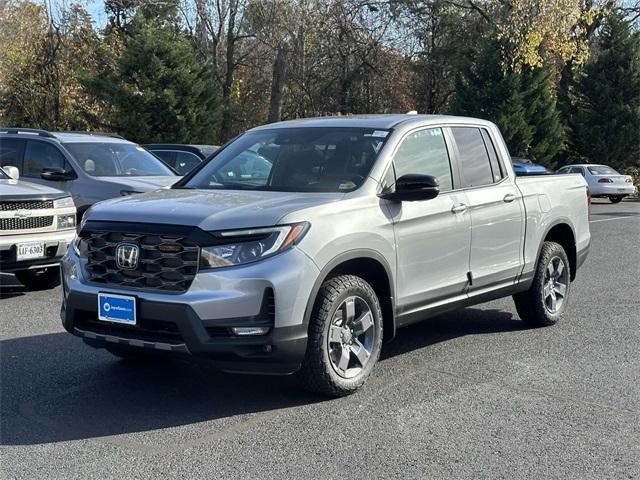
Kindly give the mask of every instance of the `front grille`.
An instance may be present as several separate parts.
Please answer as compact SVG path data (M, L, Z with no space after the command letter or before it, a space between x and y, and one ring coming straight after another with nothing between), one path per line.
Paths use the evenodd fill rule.
M50 209L54 208L54 204L53 200L35 200L31 201L8 201L0 203L0 211L27 210L46 209Z
M151 290L160 290L178 292L187 291L197 273L199 258L199 246L192 241L182 236L143 234L97 231L90 231L82 235L87 242L87 270L90 281L98 283ZM133 269L121 269L116 262L116 249L121 242L139 246L139 258L137 267Z
M4 218L0 219L0 230L6 231L13 230L18 230L37 229L49 227L53 225L54 216L43 216L39 217L19 218Z

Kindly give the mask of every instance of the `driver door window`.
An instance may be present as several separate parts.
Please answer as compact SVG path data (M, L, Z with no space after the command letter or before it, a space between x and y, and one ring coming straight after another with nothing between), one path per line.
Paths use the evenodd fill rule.
M30 177L39 178L44 168L61 168L65 170L70 170L69 166L61 152L54 146L47 143L36 141L28 141L25 151L24 158L24 165L23 176Z
M441 192L452 190L453 185L450 160L442 129L438 128L432 128L412 133L404 139L395 155L394 163L396 179L406 174L419 174L435 176L438 180Z

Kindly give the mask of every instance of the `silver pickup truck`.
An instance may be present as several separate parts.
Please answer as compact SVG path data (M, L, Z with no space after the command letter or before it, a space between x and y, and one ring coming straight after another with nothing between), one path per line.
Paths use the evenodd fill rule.
M72 198L64 192L47 187L19 180L18 170L14 167L4 167L0 172L0 273L14 273L19 281L28 287L34 289L52 288L60 283L59 262L76 234L76 210Z
M516 178L502 136L494 124L477 119L442 116L386 115L310 119L272 124L250 130L216 152L214 156L168 190L102 202L87 212L77 241L63 261L63 304L61 314L65 328L92 346L105 349L120 357L133 359L166 352L208 357L226 371L299 375L302 385L325 394L346 395L362 386L378 360L383 340L392 340L397 329L438 313L512 295L521 319L531 326L553 325L566 313L571 283L589 251L588 193L584 179L577 175Z

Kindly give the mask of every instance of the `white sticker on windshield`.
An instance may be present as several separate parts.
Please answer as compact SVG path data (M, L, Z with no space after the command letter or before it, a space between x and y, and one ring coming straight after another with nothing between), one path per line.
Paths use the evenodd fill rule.
M371 135L372 137L385 138L388 134L390 132L386 131L374 131Z

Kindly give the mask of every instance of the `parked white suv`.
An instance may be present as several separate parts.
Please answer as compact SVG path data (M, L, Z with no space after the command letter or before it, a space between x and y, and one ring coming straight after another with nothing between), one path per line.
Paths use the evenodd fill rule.
M50 288L59 284L60 279L59 268L60 259L66 252L75 235L76 229L76 210L72 197L65 193L48 187L18 180L18 170L14 167L4 167L0 172L0 273L14 273L19 281L28 287L35 289Z

